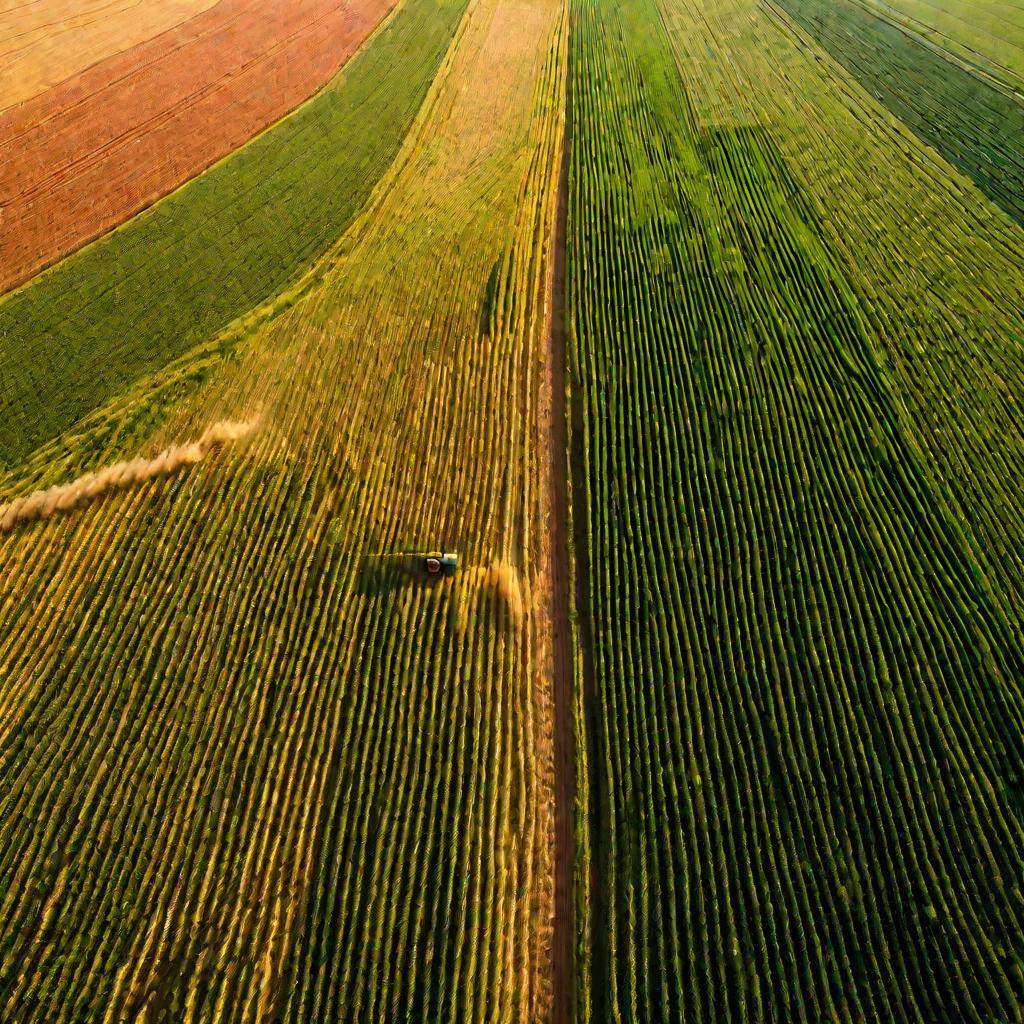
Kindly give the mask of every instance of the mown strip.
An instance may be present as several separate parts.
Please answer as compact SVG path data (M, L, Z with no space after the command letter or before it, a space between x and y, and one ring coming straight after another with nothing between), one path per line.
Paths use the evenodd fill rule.
M140 4L132 0L57 0L46 4L4 4L0 11L0 111L16 106L114 55L153 39L214 6L219 0L165 0L161 3Z
M142 376L169 362L291 282L344 231L397 151L450 42L468 0L408 0L335 79L311 101L263 135L145 213L54 268L0 304L0 467L13 465Z
M997 205L1018 223L1024 224L1024 108L1013 97L930 48L919 39L850 0L776 0L783 8L869 91L923 140L972 180Z

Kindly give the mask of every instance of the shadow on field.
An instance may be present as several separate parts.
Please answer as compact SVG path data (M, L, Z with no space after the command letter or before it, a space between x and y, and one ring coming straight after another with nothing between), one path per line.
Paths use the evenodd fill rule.
M433 577L427 574L424 568L424 555L416 553L390 553L386 554L369 554L361 558L356 587L358 594L365 596L380 596L391 592L401 587L415 583L430 584L438 581L437 577Z
M380 597L406 587L425 587L439 590L439 597L447 600L448 622L462 638L470 624L483 617L502 629L519 627L525 617L526 603L517 570L507 561L493 561L485 566L469 566L461 568L455 577L433 576L427 573L424 566L424 553L368 554L361 559L356 586L357 594L368 597Z

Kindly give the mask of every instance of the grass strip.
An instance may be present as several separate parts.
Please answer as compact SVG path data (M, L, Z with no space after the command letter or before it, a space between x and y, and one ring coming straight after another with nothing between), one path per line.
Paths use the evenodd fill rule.
M1024 225L1024 108L1012 96L936 52L919 39L857 4L839 0L779 0L779 5L858 80L862 86L906 124L923 141L970 178L1005 214Z

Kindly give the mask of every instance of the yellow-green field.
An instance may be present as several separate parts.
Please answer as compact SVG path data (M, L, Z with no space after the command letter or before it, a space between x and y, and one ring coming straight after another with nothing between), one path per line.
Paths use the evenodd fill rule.
M9 532L0 540L5 582L0 614L4 746L2 1013L6 1020L254 1020L543 1019L546 1006L551 887L548 707L542 670L545 648L531 600L541 583L536 532L541 485L534 425L544 348L546 242L551 230L565 68L566 13L548 0L472 3L402 149L361 214L288 305L283 298L166 415L141 454L200 437L210 424L225 419L256 424L247 438L213 448L185 474L164 476ZM456 549L467 567L453 583L428 588L400 578L364 593L358 569L366 553L439 546ZM193 369L188 358L98 415L128 420L152 395ZM84 466L89 433L60 441L62 464ZM515 608L485 570L502 563L526 608Z

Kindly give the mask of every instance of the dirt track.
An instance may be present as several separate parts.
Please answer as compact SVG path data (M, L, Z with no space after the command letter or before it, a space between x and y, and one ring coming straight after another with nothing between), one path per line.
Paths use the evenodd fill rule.
M549 543L553 680L553 702L555 797L555 881L552 959L552 1019L555 1024L569 1024L573 1019L575 923L573 889L574 813L576 794L573 698L574 684L573 644L570 621L571 591L569 552L569 507L568 436L566 416L566 329L565 325L566 241L569 142L567 130L564 140L554 229L551 277L549 346L547 356L551 402L550 427L550 471L551 535Z
M393 4L393 0L225 0L168 31L0 114L0 151L7 157L0 165L0 294L145 208L234 149L307 98L349 58Z

